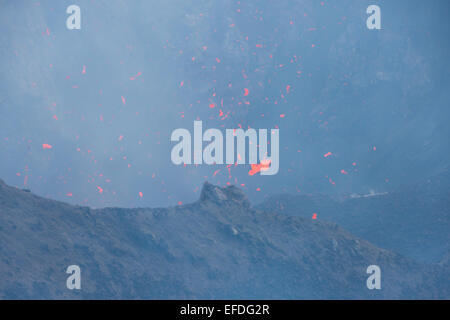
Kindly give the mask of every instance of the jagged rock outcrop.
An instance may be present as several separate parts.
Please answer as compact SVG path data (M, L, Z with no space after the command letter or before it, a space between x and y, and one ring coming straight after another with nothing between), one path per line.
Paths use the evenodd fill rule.
M248 198L242 190L233 185L223 188L213 185L206 181L203 186L200 198L200 202L207 202L209 201L219 205L222 204L231 203L240 206L244 208L250 208L250 203Z

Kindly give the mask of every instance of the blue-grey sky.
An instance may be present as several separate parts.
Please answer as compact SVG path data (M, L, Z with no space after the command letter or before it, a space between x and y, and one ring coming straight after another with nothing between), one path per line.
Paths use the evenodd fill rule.
M0 2L0 66L0 145L1 155L0 178L11 184L54 199L97 207L110 206L163 206L194 201L198 198L201 186L205 180L222 185L229 183L241 186L255 203L274 193L350 193L383 192L424 178L439 171L449 163L448 126L450 94L449 41L450 22L448 18L450 3L445 0L419 1L158 1L4 1ZM250 166L175 166L170 160L170 133L177 128L193 129L193 120L202 120L205 128L280 128L280 171L274 176L249 175ZM81 7L81 30L68 30L66 9L71 3ZM371 3L381 7L381 30L368 30L366 9Z

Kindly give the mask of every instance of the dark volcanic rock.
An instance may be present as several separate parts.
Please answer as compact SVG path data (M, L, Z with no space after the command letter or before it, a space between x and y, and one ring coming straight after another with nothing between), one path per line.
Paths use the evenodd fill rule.
M401 254L419 261L429 263L439 263L450 250L450 171L447 169L441 173L410 186L406 186L390 193L385 193L362 195L353 195L347 198L333 199L324 195L291 195L287 194L275 195L257 206L258 209L293 216L311 218L313 213L317 213L318 219L336 223L355 235L363 238L376 245Z
M177 207L150 209L143 208L133 209L109 208L94 210L41 198L0 182L0 298L39 299L50 298L83 299L164 299L168 298L217 299L254 299L258 298L291 299L318 299L449 298L447 275L444 267L421 265L399 255L377 247L348 233L334 224L251 209L244 193L234 186L222 188L206 183L198 202ZM368 290L366 286L366 268L373 264L380 265L382 272L382 290ZM66 267L73 264L81 266L82 289L73 291L66 289Z
M213 185L206 181L203 186L200 198L200 202L206 202L210 201L214 203L219 205L224 203L231 202L244 208L250 208L250 203L247 197L244 192L240 189L234 186L230 186L225 188L221 188Z

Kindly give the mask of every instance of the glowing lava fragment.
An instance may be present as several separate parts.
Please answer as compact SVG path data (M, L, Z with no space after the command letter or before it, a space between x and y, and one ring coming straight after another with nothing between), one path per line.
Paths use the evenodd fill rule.
M270 160L262 160L260 164L251 164L251 170L247 173L251 176L261 171L263 171L268 170L271 162Z
M45 149L52 149L52 146L48 144L42 144L42 148Z

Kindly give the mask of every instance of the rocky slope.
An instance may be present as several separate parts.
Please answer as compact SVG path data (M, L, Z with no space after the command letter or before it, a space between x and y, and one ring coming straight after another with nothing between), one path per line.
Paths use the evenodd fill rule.
M287 194L275 195L257 206L258 209L294 216L309 218L316 212L318 219L336 223L355 235L363 238L379 246L423 262L436 263L442 260L450 250L450 171L447 169L429 178L410 186L400 188L390 193L358 195L340 199L333 199L324 195L291 195Z
M310 219L260 211L252 209L245 195L234 186L221 188L205 183L200 199L194 203L177 207L152 209L144 208L131 209L109 208L95 210L45 199L0 182L0 298L39 299L56 298L69 299L118 298L143 299L189 298L196 299L230 298L321 299L449 298L449 280L444 267L422 265L353 236L334 224ZM380 265L382 272L382 290L368 290L366 286L366 268L373 264ZM67 290L66 285L66 267L73 264L81 266L82 290Z

